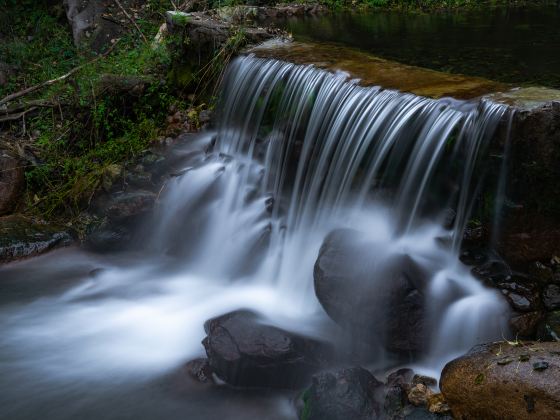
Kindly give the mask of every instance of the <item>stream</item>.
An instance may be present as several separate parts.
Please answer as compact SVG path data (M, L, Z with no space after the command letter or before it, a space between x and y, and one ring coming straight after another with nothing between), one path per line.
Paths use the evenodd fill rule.
M338 228L356 229L368 237L367 257L377 273L368 287L385 287L385 260L405 254L425 272L430 344L422 355L404 362L381 350L364 361L380 378L396 366L410 366L421 373L437 377L445 363L478 343L507 337L508 306L497 292L483 286L458 259L463 232L469 220L488 145L500 120L509 116L505 106L484 100L431 99L376 87L361 87L345 75L250 55L237 58L229 65L222 88L214 127L177 146L183 157L182 170L167 181L153 215L141 224L133 248L112 253L96 253L75 247L0 267L0 419L140 419L229 418L295 419L294 391L238 390L223 386L208 387L193 382L183 370L184 363L203 355L204 321L237 309L252 309L278 327L341 345L346 337L320 306L313 287L313 267L326 234ZM484 63L475 74L490 77L502 74L504 82L528 81L559 87L560 54L539 50L539 36L560 50L558 32L522 27L525 19L540 20L541 16L495 12L489 15L463 18L481 34L491 24L512 29L503 36L524 38L523 33L539 34L521 44L514 60L528 59L527 71L503 73L492 59L509 68L513 66L496 35L488 43L463 32L459 15L413 16L403 20L395 15L346 15L287 23L296 36L331 42L334 35L340 42L413 64L468 73L473 60ZM560 14L554 11L538 24L557 28ZM460 36L463 48L447 43Z

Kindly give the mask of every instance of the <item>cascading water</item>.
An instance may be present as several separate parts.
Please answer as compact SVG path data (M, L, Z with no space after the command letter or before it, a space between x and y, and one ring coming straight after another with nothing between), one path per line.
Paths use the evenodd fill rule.
M468 220L482 152L507 108L487 101L461 102L450 99L433 100L395 91L360 86L342 73L334 74L303 66L249 56L236 59L227 71L218 116L217 131L201 136L200 143L187 145L185 171L167 182L151 227L147 249L116 261L75 251L64 251L54 254L63 268L54 268L42 258L29 263L31 270L39 270L53 277L66 275L70 267L105 269L61 293L52 292L41 298L2 306L0 352L9 362L0 362L3 389L11 381L21 381L44 403L58 399L52 385L87 384L107 381L120 385L166 371L202 353L203 321L239 307L257 310L284 328L327 337L333 326L316 299L313 288L313 266L323 239L333 229L344 227L357 229L371 239L378 260L405 253L429 273L428 304L431 323L431 344L425 357L416 361L421 368L438 370L448 359L479 342L500 338L506 332L503 322L506 308L496 293L482 286L457 259L463 232ZM71 418L88 404L82 403L56 418ZM44 379L38 384L32 380L39 375Z

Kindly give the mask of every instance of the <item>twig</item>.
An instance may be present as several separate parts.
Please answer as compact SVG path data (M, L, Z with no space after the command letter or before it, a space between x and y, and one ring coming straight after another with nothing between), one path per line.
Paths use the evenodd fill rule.
M33 111L37 109L37 107L32 107L30 108L17 114L13 114L2 117L0 117L0 123L17 120L23 117L24 118L26 114ZM25 119L24 121L24 127L25 125Z
M74 68L67 73L57 78L46 81L22 90L9 95L4 98L0 100L0 105L4 104L31 93L43 88L49 86L66 79L80 70L84 67L97 61L105 57L110 54L120 40L117 40L106 52L90 61Z
M125 15L131 22L135 27L143 39L146 44L149 42L139 27L136 22L127 12L123 7L120 2L119 0L114 0L117 5Z

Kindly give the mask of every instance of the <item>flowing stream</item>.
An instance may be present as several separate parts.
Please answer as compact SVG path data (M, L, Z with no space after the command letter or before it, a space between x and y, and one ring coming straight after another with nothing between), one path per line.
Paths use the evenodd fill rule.
M167 181L153 218L145 222L135 250L107 256L70 248L1 268L0 329L0 417L8 419L141 418L293 418L295 414L287 395L256 391L243 393L223 387L211 390L184 383L177 371L184 362L203 355L203 321L234 309L247 308L260 312L273 323L290 330L336 341L339 331L320 306L313 291L313 266L323 239L331 230L345 226L364 232L373 243L372 258L385 258L404 252L431 275L426 299L432 325L429 352L413 362L417 369L436 375L444 363L474 344L505 336L506 306L494 291L484 288L458 260L463 229L467 225L487 146L501 118L506 118L507 108L487 101L462 102L451 99L434 100L388 90L361 87L344 74L334 74L308 67L248 56L236 59L230 66L223 84L216 128L183 145L185 171ZM381 370L394 366L381 356L376 366Z

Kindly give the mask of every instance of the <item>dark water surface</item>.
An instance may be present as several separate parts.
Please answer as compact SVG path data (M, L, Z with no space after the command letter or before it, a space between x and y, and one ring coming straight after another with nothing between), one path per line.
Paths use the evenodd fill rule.
M341 13L320 17L291 19L277 24L284 27L299 41L334 42L363 50L385 58L432 69L483 77L499 81L523 85L534 84L560 88L560 8L552 4L544 7L518 8L500 8L464 11L466 10L431 13L371 12Z

